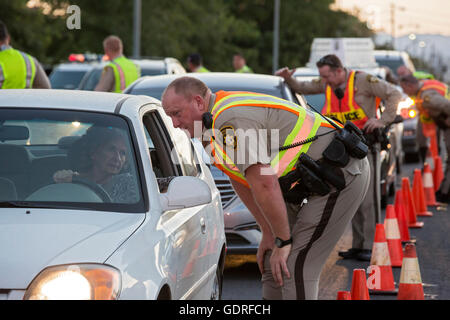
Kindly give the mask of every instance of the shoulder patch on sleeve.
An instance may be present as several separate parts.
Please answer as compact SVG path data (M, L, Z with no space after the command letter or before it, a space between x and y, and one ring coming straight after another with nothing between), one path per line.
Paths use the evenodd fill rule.
M428 102L432 99L427 95L425 95L423 99L425 103L426 102Z
M366 80L370 83L378 83L379 81L380 80L376 77L372 75L368 74L366 78Z
M235 130L232 125L226 125L221 128L220 129L223 139L223 146L226 146L231 147L234 149L238 148L237 147L237 138Z

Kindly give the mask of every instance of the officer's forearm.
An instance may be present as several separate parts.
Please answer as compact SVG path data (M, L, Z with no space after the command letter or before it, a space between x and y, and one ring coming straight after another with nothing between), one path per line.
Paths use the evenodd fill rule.
M279 237L283 239L290 239L290 233L287 215L286 207L276 175L262 174L262 169L267 169L271 167L267 165L256 164L248 168L245 173L246 178L251 188L252 193L256 203L261 210L269 224L275 237Z
M297 81L294 77L291 77L285 81L288 85L294 92L302 94L317 94L325 92L324 87L319 81Z
M35 60L36 69L36 73L34 81L32 87L36 89L50 89L51 85L49 80L44 70L40 64Z

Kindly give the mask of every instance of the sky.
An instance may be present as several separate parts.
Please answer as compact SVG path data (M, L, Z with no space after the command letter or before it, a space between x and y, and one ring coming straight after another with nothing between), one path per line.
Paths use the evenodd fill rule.
M418 34L437 34L450 36L450 0L335 0L335 6L353 14L357 13L361 19L368 22L370 27L377 31L382 31L391 34L394 32L394 36L398 37L413 33ZM391 21L391 11L394 11L394 18L395 24ZM394 10L390 9L393 3Z

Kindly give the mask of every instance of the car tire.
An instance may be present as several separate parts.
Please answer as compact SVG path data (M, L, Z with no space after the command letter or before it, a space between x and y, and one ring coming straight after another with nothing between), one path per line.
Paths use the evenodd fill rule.
M221 300L222 296L223 274L222 276L221 268L218 266L216 270L212 288L210 300Z

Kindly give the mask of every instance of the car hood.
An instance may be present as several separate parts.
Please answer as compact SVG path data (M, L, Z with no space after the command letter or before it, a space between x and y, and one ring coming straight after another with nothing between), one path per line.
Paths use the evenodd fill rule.
M27 215L25 209L1 209L0 210L0 289L26 289L35 276L47 266L76 263L103 263L139 226L145 220L145 214L132 214L91 211L34 209L29 210Z

